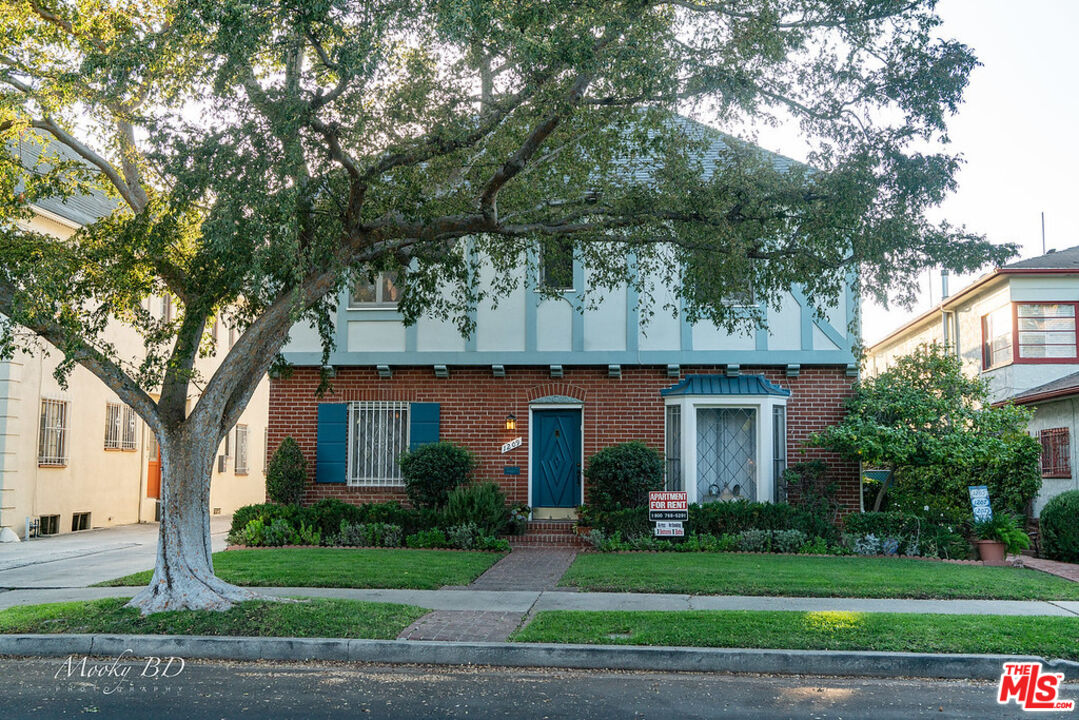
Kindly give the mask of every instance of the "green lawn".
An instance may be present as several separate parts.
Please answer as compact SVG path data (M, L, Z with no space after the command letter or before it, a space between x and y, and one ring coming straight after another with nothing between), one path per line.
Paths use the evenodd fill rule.
M142 617L137 609L122 607L128 599L120 598L83 602L73 602L14 607L0 612L0 633L92 633L224 635L241 636L393 639L406 627L429 611L414 606L335 599L308 599L298 602L251 601L237 604L227 611L169 611Z
M724 553L590 553L579 555L561 581L561 585L596 591L827 597L927 598L1033 599L1079 599L1079 584L1037 571L1003 567L988 567L896 558L810 557Z
M1029 654L1053 658L1079 659L1079 617L1049 617L825 612L738 611L643 612L639 611L541 611L529 625L510 636L512 641L525 642L794 649L859 650L957 653Z
M286 548L273 549L230 550L213 554L214 568L217 575L227 582L247 586L435 589L447 585L467 585L503 556L499 553L432 550L390 549ZM100 583L104 586L131 585L147 585L151 578L151 570Z

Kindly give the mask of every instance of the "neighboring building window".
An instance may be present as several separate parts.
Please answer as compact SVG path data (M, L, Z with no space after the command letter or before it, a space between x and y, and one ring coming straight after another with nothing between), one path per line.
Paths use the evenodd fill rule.
M136 450L136 417L133 409L125 405L117 403L106 403L106 411L104 449Z
M1070 461L1070 446L1069 429L1065 427L1040 430L1038 436L1042 446L1041 457L1041 474L1043 478L1071 478Z
M989 368L1008 363L1013 361L1011 306L1007 305L982 317L983 345L983 368Z
M1068 303L1042 304L1022 303L1017 306L1018 358L1023 359L1049 359L1053 358L1072 359L1077 358L1076 337L1076 305Z
M39 445L38 450L38 464L44 466L54 466L59 467L67 465L68 455L67 436L69 409L69 402L53 399L42 399L41 403Z
M400 300L401 290L401 285L398 272L381 272L372 279L364 277L359 279L354 283L350 296L349 307L368 308L395 308Z
M247 474L248 470L248 429L246 425L237 425L235 430L236 434L236 451L234 471L237 474Z
M401 471L397 461L400 455L409 448L409 402L352 402L349 407L348 468L348 482L352 485L381 486L402 484Z
M666 410L665 446L666 464L666 480L665 489L671 491L679 491L684 490L681 463L681 407L676 405L669 405Z
M166 295L161 298L161 317L166 322L172 322L172 303L171 296Z
M554 238L544 243L541 248L540 267L540 283L542 288L550 290L569 291L574 290L573 271L573 245L571 240L563 238Z

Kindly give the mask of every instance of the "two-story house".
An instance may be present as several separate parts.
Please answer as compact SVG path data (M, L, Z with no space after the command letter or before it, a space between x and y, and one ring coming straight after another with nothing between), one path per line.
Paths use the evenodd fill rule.
M665 456L668 489L686 489L691 503L740 498L767 501L785 497L780 477L788 462L825 457L847 510L860 508L858 467L803 445L808 435L842 418L842 403L855 379L858 301L849 290L822 319L816 319L810 302L795 288L779 309L767 309L767 326L732 335L707 322L691 322L659 311L647 323L642 320L637 295L630 286L604 292L597 307L583 307L582 293L590 284L589 272L572 251L540 258L537 276L520 269L520 287L494 307L483 303L475 308L475 333L463 338L452 323L424 317L407 326L396 309L397 279L386 274L340 295L336 320L337 348L330 358L335 392L316 399L321 354L318 336L311 327L295 326L283 356L296 367L289 377L270 378L269 444L273 449L289 434L297 439L314 471L305 500L333 497L356 503L405 498L397 459L403 451L438 438L465 445L479 457L478 479L498 481L512 502L531 505L534 519L570 518L587 496L582 471L588 458L604 446L641 439ZM722 144L722 135L708 128L711 143ZM558 291L554 299L539 292L541 286Z
M1028 429L1042 441L1042 489L1034 503L1036 516L1049 498L1066 490L1079 488L1074 441L1079 415L1079 349L1075 328L1079 309L1079 246L1004 265L956 293L946 297L937 305L867 349L867 374L876 374L890 365L896 357L911 353L920 343L935 341L947 344L961 359L966 373L987 380L992 401L999 403L1008 401L1031 407L1035 413Z
M62 356L42 340L37 349L17 352L11 360L0 360L0 533L9 540L25 537L28 527L43 535L154 520L159 510L161 464L153 433L108 387L82 367L77 366L63 388L52 375ZM222 445L211 484L211 508L214 513L228 514L243 505L261 501L264 497L265 433L269 383L262 383L245 413ZM36 205L27 228L65 241L81 227L113 212L116 201L100 193L64 199L47 199ZM142 338L131 328L115 323L108 328L106 339L136 365L144 352ZM218 342L216 356L199 360L198 370L210 374L236 332L220 325L213 330ZM30 137L12 149L30 170L42 163L42 145ZM145 308L166 319L175 311L168 297L148 297ZM45 153L78 161L78 157L56 142Z

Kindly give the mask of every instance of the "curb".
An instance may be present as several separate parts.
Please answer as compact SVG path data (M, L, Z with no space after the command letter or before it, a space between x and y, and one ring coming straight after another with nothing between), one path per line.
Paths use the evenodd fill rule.
M0 636L0 656L47 657L78 655L117 657L124 654L135 657L180 657L185 659L305 661L310 660L401 664L467 665L652 671L935 678L997 680L1006 661L1037 661L1072 680L1079 679L1079 662L1024 656L956 654L895 653L868 651L824 651L620 646L303 638L226 637L177 635L85 635L28 634Z

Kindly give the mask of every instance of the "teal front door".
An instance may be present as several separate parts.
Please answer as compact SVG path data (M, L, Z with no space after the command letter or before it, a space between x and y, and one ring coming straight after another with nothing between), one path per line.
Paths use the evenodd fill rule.
M581 505L581 411L577 409L533 410L531 439L533 472L532 485L532 506L547 508L569 508Z

